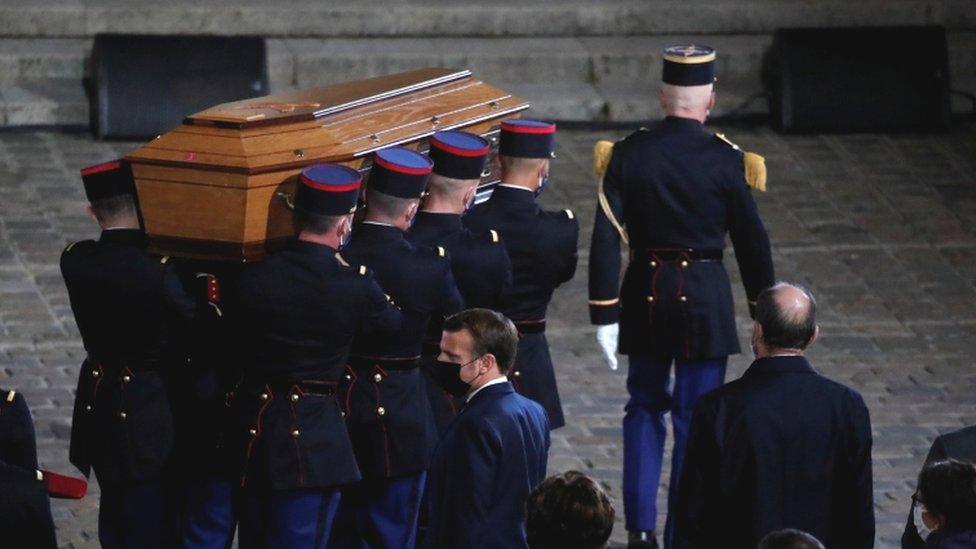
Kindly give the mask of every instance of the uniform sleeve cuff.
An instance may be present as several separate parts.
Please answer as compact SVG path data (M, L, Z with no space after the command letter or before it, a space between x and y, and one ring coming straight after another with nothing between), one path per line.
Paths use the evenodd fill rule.
M604 325L617 323L619 320L619 299L613 299L611 300L589 300L589 306L591 323L597 325Z

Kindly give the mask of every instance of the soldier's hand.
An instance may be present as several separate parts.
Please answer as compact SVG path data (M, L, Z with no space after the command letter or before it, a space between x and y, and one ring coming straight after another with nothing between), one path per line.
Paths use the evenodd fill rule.
M611 370L617 370L618 364L616 353L618 342L619 326L618 322L613 324L604 325L597 327L596 339L602 350L606 361Z

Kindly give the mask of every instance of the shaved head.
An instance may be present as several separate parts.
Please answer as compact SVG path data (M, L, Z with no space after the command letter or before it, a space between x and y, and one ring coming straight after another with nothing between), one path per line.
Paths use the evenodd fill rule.
M756 320L762 328L762 340L769 348L804 350L814 338L817 330L816 321L816 300L810 291L800 285L780 282L762 292L756 300Z
M697 86L679 86L664 84L661 89L659 99L662 107L668 116L674 116L697 119L704 121L709 111L714 105L713 84L709 84Z

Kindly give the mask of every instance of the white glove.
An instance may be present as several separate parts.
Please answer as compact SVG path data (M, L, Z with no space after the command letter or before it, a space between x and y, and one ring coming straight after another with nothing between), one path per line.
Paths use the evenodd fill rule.
M614 324L602 325L597 328L596 339L602 350L606 361L611 370L617 370L618 364L616 353L618 344L619 324L614 322Z

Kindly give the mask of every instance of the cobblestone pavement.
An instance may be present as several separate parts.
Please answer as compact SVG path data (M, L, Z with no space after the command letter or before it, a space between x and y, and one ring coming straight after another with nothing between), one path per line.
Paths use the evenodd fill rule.
M770 192L757 196L770 232L778 277L809 285L820 299L822 338L810 352L813 363L827 375L861 390L871 411L875 435L874 468L878 547L896 547L917 470L932 439L939 433L976 422L976 292L976 125L969 123L943 135L784 136L764 128L728 129L733 141L767 156ZM97 235L95 225L86 218L78 168L125 153L133 144L96 142L85 135L32 132L0 134L0 385L24 392L34 414L42 466L59 471L75 472L66 461L73 391L83 352L58 269L59 252L69 242ZM596 201L590 166L590 147L597 138L619 138L623 133L562 131L552 186L542 200L553 208L574 208L583 225L577 278L558 291L550 311L550 338L569 425L554 434L550 470L580 469L604 481L615 498L621 521L621 417L625 399L625 367L612 373L602 364L586 314L586 272L590 230ZM84 501L54 501L53 508L62 546L96 547L97 486ZM736 294L740 332L745 349L750 326L734 261L727 260ZM728 379L739 377L751 358L743 354L730 360ZM612 538L619 542L626 537L620 522ZM664 508L663 485L658 498Z

